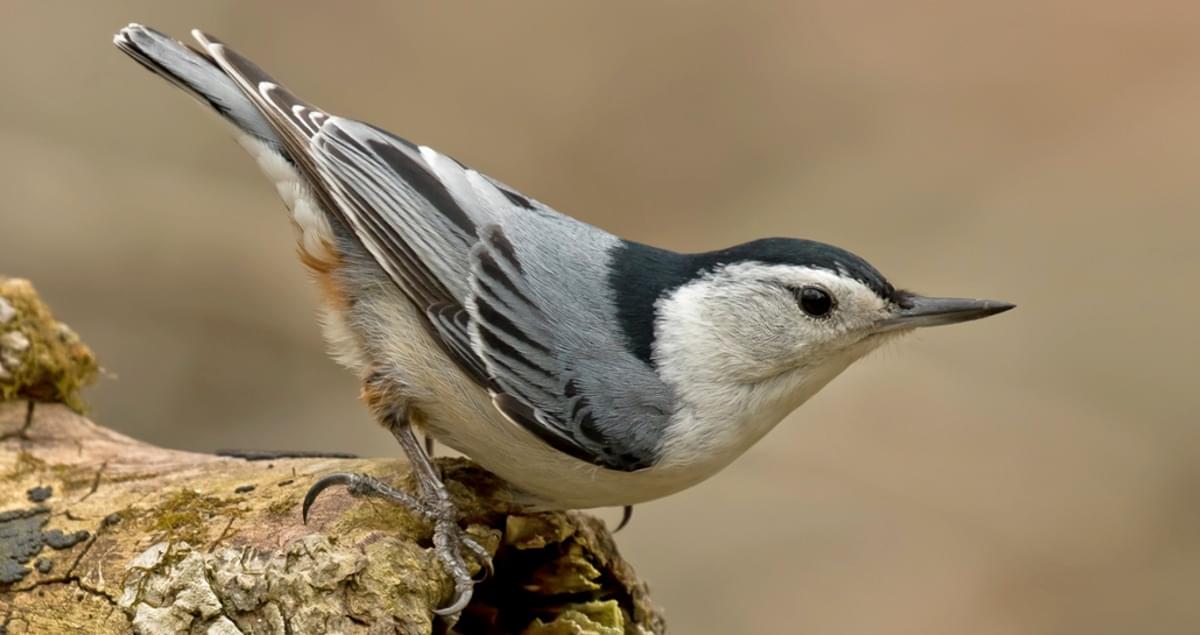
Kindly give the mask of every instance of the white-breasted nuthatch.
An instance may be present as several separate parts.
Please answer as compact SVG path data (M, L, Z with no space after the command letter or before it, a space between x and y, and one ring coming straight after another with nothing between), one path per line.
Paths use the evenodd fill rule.
M346 484L354 494L391 498L434 521L439 555L455 579L457 595L441 613L456 616L472 595L464 553L487 565L487 554L458 528L457 515L435 468L413 433L413 424L510 482L536 508L581 508L630 505L681 491L723 469L845 368L881 343L916 328L979 319L1013 307L996 301L926 297L898 289L862 258L829 244L776 237L706 253L682 254L627 241L566 216L448 157L361 122L330 115L298 99L244 57L196 30L199 51L136 23L120 31L113 40L123 52L209 106L234 126L238 140L276 185L298 230L300 255L325 293L324 330L336 358L363 378L365 399L377 419L398 438L417 474L421 492L413 496L362 474L337 474L314 485L303 509L330 483Z

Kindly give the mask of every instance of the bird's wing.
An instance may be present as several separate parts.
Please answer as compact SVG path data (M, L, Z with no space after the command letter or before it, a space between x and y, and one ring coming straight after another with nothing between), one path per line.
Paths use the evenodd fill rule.
M529 285L515 248L498 225L482 227L479 241L471 251L471 294L466 305L471 317L468 324L472 347L484 364L492 384L493 404L509 419L534 433L556 448L583 460L610 468L630 471L648 466L653 457L630 449L623 435L612 434L600 426L575 370L568 364L555 335L555 325L539 305L539 297Z
M328 114L296 98L248 60L209 36L192 32L219 67L235 81L275 131L289 159L304 176L321 206L349 227L378 264L425 317L427 329L465 373L490 392L499 412L555 447L585 461L614 469L633 470L648 466L653 458L644 443L635 452L616 426L599 424L573 370L563 360L568 357L555 341L553 323L529 289L520 264L498 221L515 213L558 215L507 187L425 147L419 147L370 125Z

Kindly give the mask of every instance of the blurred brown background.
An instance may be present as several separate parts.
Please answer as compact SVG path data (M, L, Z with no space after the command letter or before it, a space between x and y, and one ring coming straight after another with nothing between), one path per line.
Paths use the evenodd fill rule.
M985 322L923 333L853 367L725 473L685 493L641 507L619 543L650 582L676 633L942 633L1200 633L1200 433L1197 429L1197 208L1200 203L1200 10L1192 3L951 2L565 3L546 1L496 3L3 3L0 41L0 272L32 278L64 318L96 348L111 375L90 393L98 420L150 441L180 448L290 448L400 454L357 404L355 380L325 358L314 315L315 294L297 261L282 204L217 121L113 49L113 30L134 19L182 37L195 25L217 34L314 102L436 147L574 215L630 238L696 251L764 235L794 235L831 241L864 255L900 284L933 293L990 296L1017 302L1019 310Z

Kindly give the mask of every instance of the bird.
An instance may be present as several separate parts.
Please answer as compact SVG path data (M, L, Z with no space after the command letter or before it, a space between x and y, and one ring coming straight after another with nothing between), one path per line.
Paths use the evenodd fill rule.
M437 555L453 580L453 595L436 612L452 622L469 602L474 588L467 560L490 568L487 552L460 528L456 508L417 431L469 457L510 484L530 509L583 509L637 504L680 492L720 472L854 362L884 344L916 329L980 319L1015 307L1003 301L923 296L897 287L865 259L831 244L796 238L765 238L713 251L684 253L627 240L564 214L446 155L367 123L331 114L298 98L246 58L210 35L194 29L195 48L137 23L116 33L115 46L153 73L177 86L231 124L235 138L277 188L296 231L299 256L322 292L321 323L331 354L361 379L363 399L375 419L396 438L417 476L415 495L366 474L337 473L316 481L304 499L304 514L325 488L342 484L353 495L388 499L431 521Z

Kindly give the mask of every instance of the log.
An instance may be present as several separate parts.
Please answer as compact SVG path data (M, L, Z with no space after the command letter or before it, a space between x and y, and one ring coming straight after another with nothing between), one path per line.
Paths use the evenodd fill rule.
M305 525L299 512L303 494L314 480L335 471L363 471L412 488L407 463L394 459L229 457L165 449L145 444L92 422L82 414L78 391L97 371L95 359L73 333L53 319L25 281L0 280L0 544L0 634L72 632L103 633L432 633L446 630L431 610L448 602L454 587L431 550L431 527L421 519L384 502L351 498L338 488L321 495ZM581 512L526 513L513 504L507 484L467 460L438 461L468 529L494 556L495 574L477 585L475 597L451 632L621 635L665 632L664 621L602 522Z

